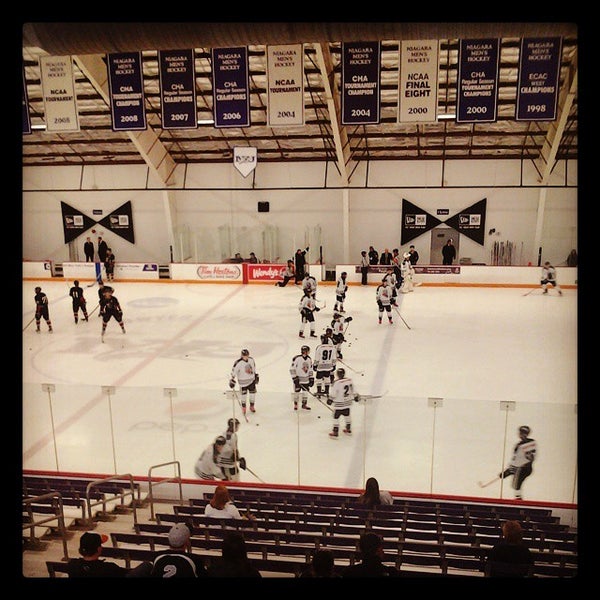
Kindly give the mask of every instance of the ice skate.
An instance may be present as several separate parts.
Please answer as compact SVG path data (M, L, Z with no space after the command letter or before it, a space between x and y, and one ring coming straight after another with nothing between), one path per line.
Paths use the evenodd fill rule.
M332 439L337 439L338 437L338 430L334 429L333 431L329 433L329 437L334 438Z
M311 332L310 335L310 337L314 337L316 338L317 336L315 332Z
M244 404L242 407L242 412L245 416L246 414L246 407Z
M299 337L301 338L305 338L304 334L303 332L299 332Z
M351 431L350 427L346 426L343 431L346 434L351 435L352 431Z
M307 410L311 410L311 407L310 407L305 403L302 404L302 409Z
M254 404L250 404L250 412L254 413L256 412Z
M298 409L298 403L296 402L294 402L294 411L297 411Z

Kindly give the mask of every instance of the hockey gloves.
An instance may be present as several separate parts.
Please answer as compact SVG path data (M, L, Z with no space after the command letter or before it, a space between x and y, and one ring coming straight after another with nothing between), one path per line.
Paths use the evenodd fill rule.
M314 377L310 377L309 380L309 385L308 383L309 387L315 386L314 385L315 382Z
M299 388L299 378L300 377L296 376L292 378L293 383L295 387L295 388Z
M255 375L255 384L258 384L259 382L259 375L257 372Z
M326 402L328 406L332 404L333 403L333 399L329 397L328 397L326 401Z
M235 385L235 381L234 379L230 379L229 383L229 387L232 389L234 389Z
M349 316L345 318L345 322L348 323L352 321L353 319L353 317Z
M246 470L246 461L244 457L241 457L239 460L239 466L242 470Z

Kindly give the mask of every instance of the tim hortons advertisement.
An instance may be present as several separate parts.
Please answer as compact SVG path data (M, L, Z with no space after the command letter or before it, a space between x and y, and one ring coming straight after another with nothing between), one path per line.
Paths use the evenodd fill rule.
M242 272L241 265L235 264L202 264L197 267L197 275L200 280L226 280L233 281L240 280L242 276Z
M266 281L273 282L282 280L285 269L285 265L269 264L246 264L248 271L248 276L247 278L248 282L259 281Z

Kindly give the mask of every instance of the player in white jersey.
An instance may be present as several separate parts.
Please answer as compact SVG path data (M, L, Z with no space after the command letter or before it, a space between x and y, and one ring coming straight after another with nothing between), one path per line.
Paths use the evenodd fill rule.
M516 498L522 498L521 488L524 480L532 474L532 464L536 457L537 445L535 440L528 437L531 431L529 426L524 425L519 428L519 442L514 446L512 459L510 465L498 476L503 479L511 475L513 476L512 483Z
M376 297L378 308L378 321L380 325L382 322L383 312L386 311L390 325L393 324L391 309L392 306L397 306L395 296L394 289L391 283L384 278L381 284L376 288Z
M557 281L556 271L555 267L551 265L550 261L546 261L542 269L541 282L541 286L543 290L543 294L548 294L548 286L550 285L558 291L559 295L562 295L562 291Z
M302 281L302 288L304 293L308 293L313 299L316 299L317 286L317 282L315 277L307 273Z
M348 288L348 286L346 282L347 272L342 272L337 282L336 287L336 301L334 307L334 312L344 313L344 302Z
M413 265L411 261L411 256L410 252L406 252L403 256L403 260L401 264L401 269L403 280L403 282L400 290L402 293L406 293L414 291L413 277L415 272Z
M310 349L308 345L302 345L300 354L294 356L289 370L294 386L294 391L292 395L294 410L298 410L298 401L302 396L302 409L311 410L307 403L308 399L308 389L314 385L313 361L309 355Z
M226 439L222 436L218 436L213 443L208 446L197 460L194 469L197 476L202 479L213 480L211 479L225 480L227 479L223 470L218 464L218 456L223 449L226 443Z
M329 389L334 380L334 372L336 364L336 349L330 337L326 333L321 336L321 344L317 346L313 363L316 376L317 392L317 397L325 396L329 396Z
M331 337L334 345L336 346L337 358L342 360L343 356L341 350L342 345L345 340L345 334L346 324L354 319L350 316L344 318L341 314L334 312L331 324L332 333Z
M339 435L339 420L343 415L345 422L344 433L349 435L352 433L351 428L351 413L350 409L353 401L358 401L359 397L354 391L352 379L345 377L345 370L339 367L336 372L336 378L330 390L330 395L326 402L329 405L333 404L333 428L329 435L332 438L336 439Z
M301 323L299 331L299 337L304 338L304 331L306 323L309 323L310 335L312 337L317 337L315 330L315 320L314 313L320 311L320 308L316 305L316 301L309 291L305 291L303 297L302 297L298 306L301 316Z
M245 459L240 456L237 432L239 428L240 422L237 418L229 418L227 424L227 429L221 437L225 438L226 442L217 458L217 466L221 467L227 479L233 481L240 481L239 468L245 469Z
M241 357L236 360L233 365L230 379L229 386L232 390L235 387L236 379L239 384L242 396L241 401L243 415L246 414L246 408L247 404L246 400L249 395L250 411L255 413L256 387L259 381L259 376L256 370L255 362L246 348L241 351Z

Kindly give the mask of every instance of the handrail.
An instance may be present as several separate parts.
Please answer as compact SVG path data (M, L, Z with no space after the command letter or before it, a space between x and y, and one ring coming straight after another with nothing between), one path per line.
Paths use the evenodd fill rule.
M181 474L180 463L179 461L172 461L163 463L151 466L148 471L148 479L149 493L148 493L150 504L150 520L155 521L153 490L153 484L151 474L153 469L170 465L176 465L177 471L177 475L174 477L162 479L154 483L155 487L164 483L177 482L179 489L179 497L180 503L183 503L183 498Z
M116 475L101 479L90 481L86 487L86 503L88 511L88 523L90 527L93 522L92 510L92 506L102 505L106 506L106 499L92 503L91 501L90 494L91 489L95 487L111 481L121 481L125 479L129 480L130 491L126 491L122 490L120 494L115 494L115 497L120 498L122 504L126 496L131 496L131 505L133 510L134 526L138 524L137 517L135 489L134 480L132 474L125 474L121 475Z
M22 529L30 529L30 539L35 541L35 527L52 521L57 520L63 546L64 555L63 560L69 560L68 552L67 535L64 518L64 510L62 500L62 494L59 492L50 492L45 494L29 498L23 499L23 508L27 513L29 519L29 523L22 523ZM40 503L48 499L52 499L52 506L55 510L55 515L48 517L44 517L38 520L34 520L34 511L31 504Z

